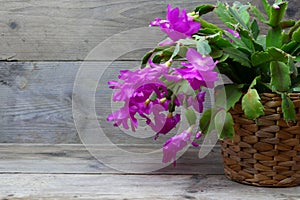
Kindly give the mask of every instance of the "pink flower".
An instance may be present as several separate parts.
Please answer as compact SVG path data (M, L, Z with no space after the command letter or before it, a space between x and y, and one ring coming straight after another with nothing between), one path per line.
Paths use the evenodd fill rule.
M193 18L189 17L187 14L185 9L183 9L181 13L178 7L172 9L170 3L168 6L167 16L166 14L166 20L163 20L157 17L154 21L150 22L150 26L160 26L161 30L167 34L173 41L177 41L181 39L189 38L200 29L201 26L200 23L193 21Z
M168 73L169 69L166 65L157 65L150 67L133 71L126 70L120 71L119 81L108 81L109 87L115 90L113 97L113 101L124 101L124 106L120 109L114 112L108 116L107 121L114 121L115 126L123 125L125 129L129 128L128 124L128 120L130 121L131 127L134 132L136 127L137 129L138 122L135 116L137 113L148 120L145 114L150 114L151 107L155 104L161 104L158 99L164 98L168 92L164 82L160 80L160 77ZM146 102L154 92L157 97L157 100L146 103ZM166 101L163 105L165 110L169 109Z
M239 39L240 39L240 36L238 32L232 29L229 28L225 29L235 37ZM233 41L234 40L230 40L231 44Z
M192 133L187 131L183 131L182 133L174 136L168 140L166 142L163 147L163 159L162 161L163 163L174 162L174 165L176 165L176 156L177 152L178 152L187 146L191 141L191 137Z
M203 86L211 88L214 87L214 82L218 80L218 73L213 71L217 63L213 61L212 57L208 56L203 56L195 50L193 48L189 48L186 54L186 57L188 61L188 63L182 62L181 64L187 68L179 69L175 69L175 71L190 83L191 87L195 90L199 89L202 85Z
M280 6L277 4L273 4L273 8L277 10L280 10Z

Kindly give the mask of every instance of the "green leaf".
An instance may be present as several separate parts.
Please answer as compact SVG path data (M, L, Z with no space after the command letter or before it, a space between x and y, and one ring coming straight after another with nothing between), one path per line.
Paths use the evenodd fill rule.
M277 48L269 48L268 47L267 52L257 52L253 53L251 57L251 61L253 65L254 66L258 66L266 63L267 64L271 62L272 61L278 61L287 62L288 60L289 54L288 54L281 50Z
M241 29L240 34L241 39L243 42L252 53L253 51L254 53L255 49L253 42L252 37L250 36L248 31L244 31L242 30Z
M256 53L252 54L251 59L252 63L254 66L258 66L264 63L268 63L269 62L273 59L269 54L268 52L254 52Z
M234 134L234 124L233 119L230 113L228 113L224 110L221 110L216 114L214 122L215 124L215 128L218 133L218 135L220 139L224 139L228 138L232 139Z
M291 121L295 122L296 120L296 114L294 104L291 100L286 94L282 94L281 96L282 100L282 108L283 116L286 122L287 120L287 122Z
M287 91L291 85L290 73L289 68L285 63L277 61L272 61L270 64L271 80L270 84L272 88L273 91L277 91L282 92Z
M251 52L258 51L263 51L264 49L263 45L262 45L257 42L256 41L251 35L251 34L253 34L248 31L244 30L240 30L239 32L241 39Z
M159 52L168 48L170 48L170 46L159 46L155 48L154 49L146 53L142 59L141 66L141 68L145 68L148 62L148 61L155 52Z
M224 85L219 86L215 89L216 93L215 97L216 99L215 105L218 107L224 108L227 112L231 107L232 109L235 105L240 99L242 95L242 91L241 89L243 86L244 85L228 84L223 86Z
M235 131L234 130L234 122L232 116L228 111L226 114L225 123L225 125L223 129L223 131L221 135L219 135L219 138L223 139L227 138L232 139L234 135Z
M251 24L250 29L251 27L251 32L253 36L254 39L256 40L260 32L260 31L257 21L254 19Z
M180 43L177 43L174 50L170 59L173 60L174 57L177 56L178 52L179 54L180 48Z
M215 9L215 6L210 4L204 4L202 5L201 5L197 7L196 7L194 11L197 13L199 13L199 16L203 15L212 11Z
M143 68L145 68L146 64L147 66L148 61L151 57L153 53L153 51L150 51L146 53L142 59L141 66Z
M251 50L241 39L234 36L230 33L228 31L224 31L224 35L227 36L235 47L235 48L238 47L246 49L250 52Z
M299 44L295 41L292 41L288 43L283 45L281 49L285 52L290 54L292 55L294 51L295 51L299 48Z
M279 27L275 28L273 28L269 30L267 35L266 38L266 48L271 47L275 47L280 48L282 44L282 39L281 28Z
M214 58L214 59L218 58L218 63L221 62L220 59L223 55L223 51L221 50L214 50L214 48L210 54L210 56Z
M294 20L288 20L280 22L280 24L279 24L281 29L289 28L295 25L296 21Z
M272 48L268 48L267 51L269 54L274 60L286 62L289 59L287 58L291 56L290 55L278 48L270 47Z
M218 63L221 63L226 61L229 56L226 54L225 55L223 54L221 58L218 59Z
M155 101L157 99L157 95L156 92L152 92L149 98L151 101Z
M281 49L282 47L282 46L288 43L288 41L289 43L291 39L290 38L288 34L283 31L282 32L282 38L281 36L282 40L282 44Z
M186 118L190 126L195 125L196 123L197 117L193 109L187 109L185 113Z
M228 8L230 13L233 17L245 30L249 30L248 26L247 25L248 22L246 21L249 20L249 16L244 18L244 20L241 16L237 11L237 10L230 7ZM248 12L247 14L249 15Z
M244 53L235 48L234 48L228 47L230 48L224 48L224 52L228 54L228 56L234 60L234 61L238 62L244 66L248 67L252 67L251 66L250 60L249 60L247 55Z
M157 54L153 57L153 60L152 58L153 63L160 63L163 58L163 56L162 52Z
M270 18L271 12L271 7L268 2L267 0L262 0L262 3L266 13Z
M214 24L208 22L202 18L195 18L194 20L198 22L200 22L201 26L201 29L205 28L217 30L222 32L222 29L217 26Z
M219 30L215 29L207 28L201 28L197 33L201 35L210 35L218 33Z
M247 93L243 96L242 101L242 108L244 111L246 116L250 119L255 119L262 115L264 115L264 108L261 102L260 103L260 98L258 94L256 89L249 89Z
M176 46L173 46L163 50L162 52L162 56L163 56L165 60L168 60L173 56L177 58L177 57L181 58L185 57L187 51L187 47L183 46L180 46L180 45L178 42Z
M242 20L243 22L244 20L245 25L248 25L250 20L250 15L248 11L250 7L249 5L243 5L242 3L236 2L235 1L234 5L236 8Z
M176 42L179 43L183 45L196 45L197 41L193 39L189 38L185 39L181 39Z
M259 35L257 38L256 42L262 46L265 51L266 47L266 35Z
M218 47L220 49L228 48L229 47L233 47L229 40L224 38L223 37L219 35L219 36L214 38L210 38L209 41L212 45Z
M215 117L217 110L213 108L209 108L211 109L207 109L202 115L200 120L199 127L203 134L207 134L211 132L211 131L215 129L214 122Z
M294 87L292 88L292 92L300 92L300 86L298 87Z
M237 21L230 15L228 10L226 6L223 3L219 2L218 2L217 6L214 10L214 11L218 16L221 21L223 21L223 23L227 25L230 24L237 24Z
M249 88L253 88L257 83L257 81L261 79L261 76L257 76L255 79L254 78L252 82L249 87Z
M292 38L292 34L300 28L300 20L298 20L294 26L290 28L290 29L288 33L289 37Z
M269 23L272 27L276 27L280 25L279 24L284 16L285 12L287 8L287 4L288 4L287 2L284 2L277 4L279 7L279 9L275 9L273 5L270 10Z
M292 39L298 43L300 43L300 28L298 28L292 35Z
M202 40L204 39L200 40L197 42L197 50L200 54L205 55L209 55L211 51L211 48L207 40Z

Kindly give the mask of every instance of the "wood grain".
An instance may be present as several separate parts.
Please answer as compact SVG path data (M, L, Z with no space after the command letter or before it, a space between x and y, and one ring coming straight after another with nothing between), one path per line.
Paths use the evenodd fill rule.
M34 142L57 143L65 142L67 143L78 142L74 125L72 119L71 102L72 89L77 67L78 70L78 64L74 63L20 63L22 62L8 63L2 62L0 65L0 114L1 118L0 123L1 128L0 133L0 142Z
M157 17L165 18L167 4L171 3L174 7L187 8L188 11L192 11L200 2L197 0L188 1L174 0L170 1L122 0L90 0L86 1L78 0L58 0L50 2L46 0L37 1L31 0L25 1L19 0L13 1L1 0L0 17L0 60L37 61L72 61L83 60L94 47L115 34L141 27L147 27L150 21ZM137 41L152 42L161 38L161 35L151 36L147 35L147 30L145 30L146 37L140 38L133 35L128 37L125 41ZM122 59L131 60L140 59L141 53L134 52L124 55ZM125 44L123 39L111 41L111 46L117 46L121 43ZM295 0L291 6L290 15L295 15L297 11L292 7L298 4ZM209 15L210 21L221 24L215 16ZM216 3L216 0L205 0L200 3ZM255 3L259 0L252 0L251 2ZM127 47L123 44L124 52ZM233 0L229 0L226 2L233 2ZM243 0L240 2L247 2L247 0Z
M282 200L286 199L295 200L300 198L299 187L289 188L261 188L244 185L227 180L223 174L222 165L220 162L220 152L216 151L211 152L207 158L200 160L196 158L197 152L194 148L186 152L178 161L177 167L169 166L158 171L146 174L125 174L109 168L105 166L90 155L83 145L57 145L35 144L0 144L0 199L18 200L33 199L150 199L186 199L217 200L221 199L230 200L241 199L254 200L258 199L267 200ZM119 146L133 150L147 149L152 150L154 145L121 145ZM131 161L127 159L122 159L120 165ZM103 152L103 153L111 156L112 152Z
M59 173L68 174L80 173L83 174L101 174L105 173L116 174L121 174L120 170L111 168L112 164L129 164L133 160L120 158L117 151L113 149L108 149L102 145L97 146L97 148L102 155L111 159L102 160L98 160L90 154L88 150L82 144L58 144L54 145L46 144L0 144L0 173L15 173L48 174L46 173L55 174ZM223 174L220 146L216 146L216 148L206 157L202 159L197 158L199 149L190 147L177 162L177 166L175 169L172 164L159 170L151 172L150 174ZM160 145L115 144L124 151L145 153L160 149ZM132 166L144 165L147 163L151 164L151 161L144 159Z
M22 143L30 142L39 143L78 143L78 139L72 115L72 96L73 86L77 72L81 63L77 62L42 62L34 63L28 62L24 63L20 62L1 62L0 65L0 119L0 142L9 143L21 142ZM131 67L134 63L130 62L128 63L116 63L111 66L106 74L107 78L115 79L119 70ZM110 99L110 95L106 81L102 82L99 91L98 99L101 97ZM106 67L106 63L92 63L93 66L102 68ZM107 105L102 106L98 105L103 110Z
M285 200L283 199L295 200L300 198L299 187L289 188L265 188L251 187L243 185L227 180L224 176L216 175L160 175L156 176L148 175L96 175L74 174L67 175L65 174L12 174L0 174L0 185L1 191L0 198L13 200L14 199L124 199L173 199L177 200L186 199L211 200L236 200L240 199L255 200Z

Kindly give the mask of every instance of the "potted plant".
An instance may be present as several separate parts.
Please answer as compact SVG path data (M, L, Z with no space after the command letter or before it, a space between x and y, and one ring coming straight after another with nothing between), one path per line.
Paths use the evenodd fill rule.
M203 134L208 134L213 130L217 131L221 142L225 173L230 179L244 183L261 186L292 186L300 184L300 97L300 77L298 73L300 56L300 21L283 19L288 5L287 1L277 0L271 5L266 0L262 0L265 13L261 12L258 8L250 4L243 4L236 2L232 5L219 2L215 5L204 4L195 8L194 12L186 13L186 9L172 8L169 4L166 19L158 18L151 22L149 26L158 26L169 37L144 56L140 69L133 71L120 71L119 81L110 81L108 85L115 90L112 100L124 102L124 106L119 110L115 111L108 117L108 121L113 121L116 126L123 125L124 128L129 128L129 121L133 132L138 125L137 115L143 118L150 127L157 133L156 138L161 134L168 134L180 121L182 116L174 111L179 107L186 107L185 116L189 124L185 131L168 139L163 147L163 162L176 162L176 153L190 143L195 146L200 146L196 141ZM216 88L214 106L208 109L202 108L206 93L208 88ZM202 16L210 12L216 14L226 27L225 29L207 21ZM215 83L219 79L221 74L227 76L232 82L216 87ZM194 131L197 115L201 115L199 129ZM261 27L268 27L266 34L261 33Z

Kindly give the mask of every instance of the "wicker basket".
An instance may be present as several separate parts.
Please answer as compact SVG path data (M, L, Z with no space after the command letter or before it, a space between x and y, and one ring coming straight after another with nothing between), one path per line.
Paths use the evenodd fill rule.
M238 103L231 111L235 124L235 135L233 141L229 140L225 140L221 141L222 150L222 154L224 161L224 165L225 175L230 179L242 183L259 186L280 187L284 187L300 185L300 94L289 94L295 106L297 117L297 123L288 124L283 120L281 108L281 98L275 94L269 93L265 93L260 95L263 104L265 108L265 116L261 117L256 121L247 119Z

